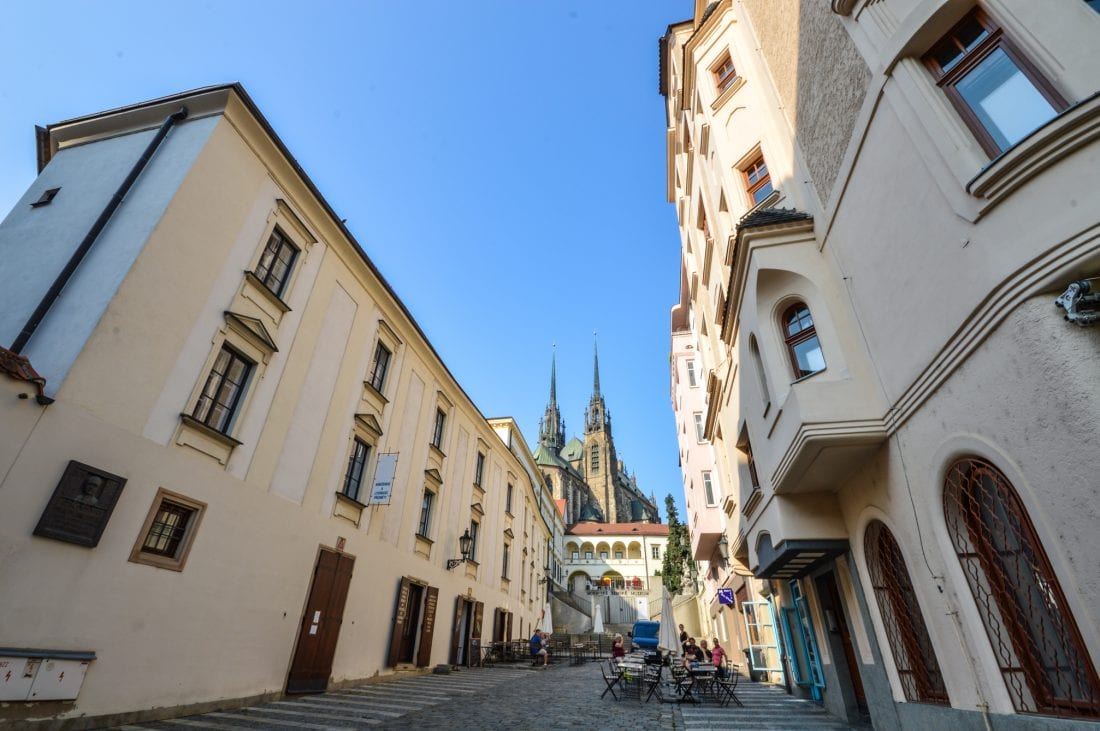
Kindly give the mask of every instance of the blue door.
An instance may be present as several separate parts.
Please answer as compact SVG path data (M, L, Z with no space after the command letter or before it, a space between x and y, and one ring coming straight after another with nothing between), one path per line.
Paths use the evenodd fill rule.
M789 585L792 598L794 602L795 617L797 621L797 632L792 633L799 636L802 645L801 649L804 654L805 664L813 700L821 702L825 685L816 638L816 634L813 626L808 604L802 594L798 580L790 580Z

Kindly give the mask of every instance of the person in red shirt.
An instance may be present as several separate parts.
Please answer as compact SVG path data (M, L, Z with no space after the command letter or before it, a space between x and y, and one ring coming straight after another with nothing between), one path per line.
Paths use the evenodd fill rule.
M720 646L718 638L713 638L713 648L711 651L713 664L717 669L718 676L721 678L725 678L725 671L724 662L726 655L724 649Z

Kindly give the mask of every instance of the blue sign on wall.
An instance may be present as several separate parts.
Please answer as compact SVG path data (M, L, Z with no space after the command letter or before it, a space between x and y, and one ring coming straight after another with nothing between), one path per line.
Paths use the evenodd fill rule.
M731 606L734 606L735 603L733 590L729 588L722 588L717 590L717 597L719 604Z

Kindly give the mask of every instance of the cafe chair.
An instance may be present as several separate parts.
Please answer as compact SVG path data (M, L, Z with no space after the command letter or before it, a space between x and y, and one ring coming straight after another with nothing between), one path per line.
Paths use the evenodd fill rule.
M619 686L621 692L622 672L613 661L609 661L606 667L601 667L603 679L607 687L600 697L602 700L609 691L617 702L619 698L615 691L615 687Z

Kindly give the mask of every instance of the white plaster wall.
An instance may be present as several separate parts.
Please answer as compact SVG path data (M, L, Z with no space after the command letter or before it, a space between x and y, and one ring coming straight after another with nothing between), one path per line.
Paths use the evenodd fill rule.
M60 150L0 226L0 341L9 346L155 133L149 130ZM47 380L47 394L56 394L78 354L214 128L217 117L180 122L171 130L48 313L23 352ZM62 188L55 199L48 205L34 209L29 206L46 188Z

